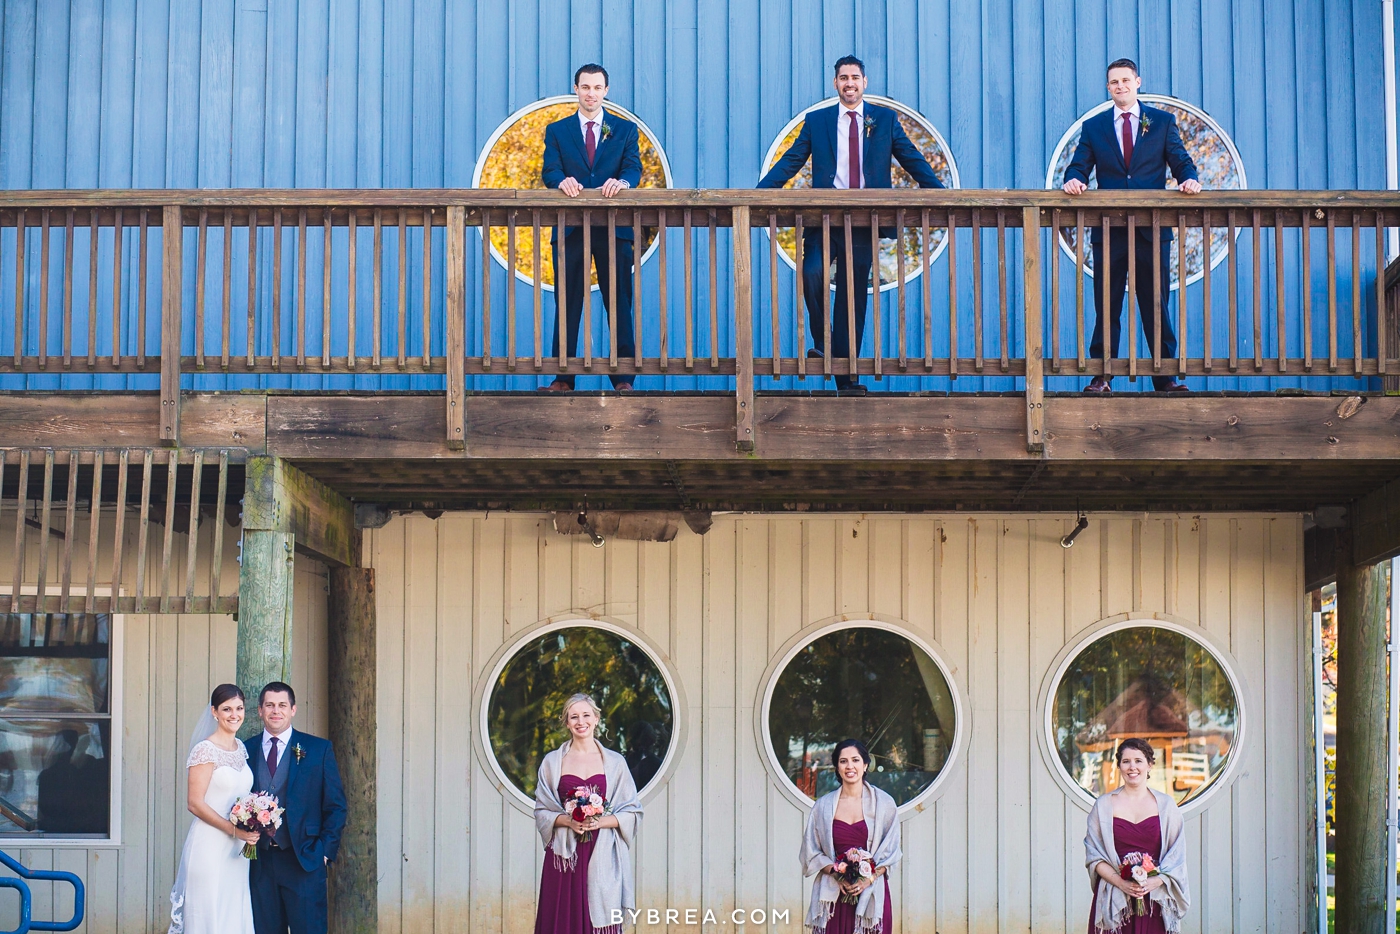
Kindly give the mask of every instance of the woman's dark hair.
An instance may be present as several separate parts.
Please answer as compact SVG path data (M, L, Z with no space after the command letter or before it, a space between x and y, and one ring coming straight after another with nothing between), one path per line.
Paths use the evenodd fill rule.
M211 694L210 707L217 709L225 702L235 697L246 702L245 694L237 685L226 683L217 686Z
M842 751L847 748L854 748L860 756L863 762L868 766L871 762L871 758L867 748L863 741L853 738L846 738L837 743L832 752L832 766L836 767Z
M1123 740L1119 745L1115 755L1115 760L1120 766L1126 750L1136 750L1143 754L1150 765L1155 764L1155 753L1147 741L1136 737Z

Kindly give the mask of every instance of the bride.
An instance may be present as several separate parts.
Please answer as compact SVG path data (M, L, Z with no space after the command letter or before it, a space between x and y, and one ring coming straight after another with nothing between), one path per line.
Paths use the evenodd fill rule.
M246 747L235 736L244 719L245 695L235 684L221 684L213 690L210 705L194 730L188 761L188 810L198 819L190 826L171 896L171 934L253 934L253 924L249 884L249 861L241 855L242 843L257 843L260 834L238 830L227 817L236 799L250 791L255 778L247 763Z

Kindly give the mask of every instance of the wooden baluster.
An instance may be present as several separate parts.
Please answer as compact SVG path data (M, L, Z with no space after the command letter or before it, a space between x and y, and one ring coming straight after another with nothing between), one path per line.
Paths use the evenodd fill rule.
M905 222L904 209L898 209L896 213L896 236L895 240L897 296L898 364L901 371L908 370L906 322L907 318L906 301L904 240ZM876 258L876 267L878 270L878 252Z
M694 318L693 297L694 293L693 278L694 253L693 244L692 211L687 206L683 213L684 267L684 285L685 305L684 309L685 327L685 368L688 373L694 370Z
M373 216L372 267L372 332L371 367L376 370L382 368L382 241L383 237L382 208L375 208Z
M1387 317L1385 286L1385 251L1383 218L1381 210L1377 209L1375 217L1375 249L1376 271L1374 287L1376 291L1376 342L1377 374L1384 376L1387 372L1387 358L1388 354L1386 321Z
M38 340L38 366L41 371L47 368L48 346L48 303L50 288L50 209L44 209L41 216L41 229Z
M507 260L506 287L506 325L507 367L511 370L516 369L516 331L517 325L515 276L518 263L517 212L512 209L507 213Z
M957 216L954 207L948 206L947 213L948 297L949 301L948 323L949 343L949 374L951 379L956 380L959 373L958 307L957 268ZM931 366L932 360L931 345L927 351L926 366Z
M249 206L247 222L247 276L248 280L246 309L247 317L246 346L246 369L253 370L256 362L255 350L257 291L257 209Z
M778 262L778 242L777 213L770 211L768 217L769 266L770 294L769 318L771 325L771 353L772 375L775 379L781 377L780 324L778 311L779 305ZM800 315L800 309L796 309L795 313Z
M659 323L659 367L663 374L667 371L669 358L668 286L667 258L668 232L668 211L664 208L658 208L658 267L659 279L658 283Z
M586 208L582 211L583 279L583 295L581 328L583 368L586 372L592 369L591 323L592 316L591 289L591 271L593 264L592 255L590 211Z
M566 215L562 207L557 214L557 241L556 248L562 251L555 263L556 331L557 330L558 372L562 374L569 370L569 361L567 343L567 295L565 284L567 265ZM589 296L585 265L584 297L586 302ZM687 261L687 275L690 268Z
M1326 215L1326 258L1328 293L1328 325L1329 329L1328 346L1328 364L1329 372L1336 373L1338 366L1337 310L1337 295L1336 276L1337 270L1335 232L1335 213L1329 210Z
M168 205L163 208L162 226L163 230L161 352L160 396L160 439L164 444L177 445L180 438L180 387L183 313L182 309L183 243L183 218L180 206Z
M795 285L794 320L796 331L795 352L798 378L805 380L806 374L806 340L805 329L807 318L804 293L805 284L803 274L805 259L805 245L804 216L802 210L798 209L795 213L794 227L795 271Z
M101 449L94 453L93 466L93 473L89 495L89 534L84 608L84 612L91 613L96 612L96 571L98 559L98 546L100 534L103 471L105 455Z
M633 256L632 269L633 287L632 291L633 301L632 311L634 356L633 360L634 372L638 374L642 373L643 357L644 323L645 317L642 301L643 297L641 272L645 243L641 221L641 209L633 208Z
M304 370L307 364L306 351L307 336L306 305L307 226L307 209L303 205L298 212L297 254L296 309L296 362L299 369Z
M832 288L830 267L831 267L831 219L829 211L822 211L822 253L823 287L820 301L823 321L822 370L824 378L832 375L832 309L831 292Z
M199 214L195 279L195 310L194 333L195 367L201 370L205 368L204 338L205 332L205 297L208 221L208 207L201 207Z
M1007 259L1005 217L1005 209L997 208L998 278L1000 325L999 339L1001 350L1001 358L1000 363L1002 372L1009 372L1009 347L1008 306Z
M407 266L407 209L400 205L398 212L396 248L397 268L397 345L396 364L401 371L407 367ZM483 266L483 275L488 271Z
M1261 253L1260 210L1255 208L1251 217L1252 239L1252 251L1253 327L1254 367L1256 373L1262 371L1262 342L1263 338L1262 317L1262 264Z
M113 233L113 274L111 315L112 319L112 365L114 370L121 369L121 337L122 291L123 241L123 209L119 206L115 210ZM18 342L19 334L18 328L15 335Z
M128 475L130 450L122 449L118 454L117 491L116 495L112 561L110 573L110 589L113 613L117 611L123 580L123 559L126 513L126 505L128 494Z
M147 448L144 455L141 490L139 504L139 515L137 545L137 557L134 612L148 612L148 608L145 597L147 586L147 565L149 534L150 504L152 489L152 474L155 451Z
M618 365L617 312L616 298L617 290L616 233L616 209L609 208L607 212L607 220L608 242L607 246L608 266L608 298L609 342L609 373L616 373Z
M1127 277L1125 289L1126 297L1128 374L1131 382L1137 378L1137 322L1138 312L1136 298L1136 213L1130 208L1127 219Z
M489 209L482 208L481 232L482 236L482 322L483 344L482 359L483 369L489 370L491 357L493 350L493 341L491 307L492 268L491 245L491 230ZM513 289L512 279L514 271L507 269L507 289ZM513 358L507 365L513 365Z
M1286 299L1284 269L1284 227L1280 209L1276 208L1274 218L1274 248L1273 253L1275 272L1275 288L1277 357L1280 375L1287 372L1287 346Z
M975 208L972 213L972 244L974 327L974 370L980 374L984 368L983 342L984 328L984 313L982 296L981 229L981 211Z
M1202 210L1203 259L1203 369L1206 376L1211 373L1213 362L1213 341L1212 337L1213 309L1211 288L1212 280L1212 232L1209 222L1209 212Z
M26 553L26 504L28 497L28 480L31 452L27 449L21 449L19 453L19 470L13 551L14 569L12 580L13 585L7 608L10 613L19 612L24 574L24 565Z
M199 534L199 515L204 455L203 450L196 450L194 457L190 499L188 510L186 558L186 580L184 612L193 612ZM173 506L167 508L167 514L173 517ZM214 531L217 536L219 530L215 528Z
M1061 364L1059 336L1060 326L1060 264L1058 248L1060 234L1061 216L1060 208L1052 211L1052 232L1049 249L1046 260L1051 270L1051 333L1052 355L1052 372L1059 373L1062 368Z
M75 209L71 207L66 210L66 217L64 243L63 294L61 324L62 352L62 364L65 369L70 369L72 362L72 347L74 325L72 303L73 291L74 239Z
M221 595L221 586L224 534L225 506L227 495L229 454L227 450L222 450L219 455L217 495L214 521L211 528L212 538L212 548L210 582L210 612L216 612L216 604Z
M1110 378L1113 374L1112 362L1113 352L1113 319L1109 312L1110 304L1111 254L1111 219L1105 210L1101 218L1101 242L1103 246L1099 254L1103 260L1104 270L1099 270L1096 265L1094 272L1096 277L1102 275L1102 280L1099 284L1102 301L1100 307L1104 312L1098 316L1101 328L1103 376ZM1130 260L1134 250L1128 249ZM1126 289L1131 294L1132 288Z
M1361 214L1354 211L1351 216L1352 296L1352 328L1353 374L1359 376L1362 372L1362 362L1364 355L1361 298L1362 300L1360 255L1361 251ZM1383 277L1384 269L1377 269L1377 275ZM1382 308L1377 308L1378 314L1383 317Z
M327 205L322 210L323 233L322 308L322 350L321 365L323 372L332 366L332 347L331 324L333 258L333 212L331 206Z
M709 292L711 369L711 373L718 372L719 350L718 315L718 244L717 235L718 231L716 211L712 208L709 212L709 262L710 288Z
M1154 326L1152 357L1154 375L1161 373L1161 335L1163 311L1161 303L1161 225L1160 210L1154 208L1152 216L1153 277L1152 282Z
M932 369L933 350L932 345L932 293L931 274L932 234L929 209L925 208L921 211L920 226L920 255L923 315L922 341L924 368L926 372Z
M160 579L160 613L174 612L170 601L170 575L176 503L176 495L180 454L179 450L173 450L168 453L166 488L162 521L163 529Z
M17 213L16 229L15 294L15 322L13 352L14 366L17 371L22 366L23 352L24 318L25 305L24 286L25 274L24 270L27 245L27 231L24 208L18 208ZM119 341L114 341L114 348L119 348ZM119 317L114 314L114 322ZM114 349L114 354L120 352Z
M148 209L142 207L140 217L138 257L137 341L137 370L143 370L145 366L147 286L148 228ZM46 284L42 293L48 292Z
M70 449L68 456L67 473L67 491L65 501L65 514L64 529L60 553L60 612L68 612L68 601L71 591L73 550L76 528L76 512L80 455L79 451Z
M1076 346L1077 350L1076 365L1078 372L1085 373L1087 366L1085 336L1085 241L1086 233L1084 209L1076 209L1075 273L1076 284ZM1096 275L1101 274L1096 270Z
M272 207L273 225L272 249L270 258L272 267L271 326L271 365L274 370L280 369L282 272L283 261L282 240L282 211L280 207Z
M1313 213L1304 207L1301 211L1301 221L1300 244L1301 248L1300 281L1303 315L1304 356L1303 367L1305 373L1311 371L1313 365L1312 304L1311 272L1310 265L1311 239L1310 223Z
M88 303L87 362L89 369L95 368L97 360L97 308L99 249L98 207L94 206L89 209L89 262Z
M432 284L432 241L433 217L436 209L424 208L423 215L422 307L421 313L422 319L423 363L425 370L431 368L431 330ZM483 269L490 270L489 261ZM484 281L490 274L484 273Z
M1023 275L1025 295L1025 398L1027 421L1026 447L1029 453L1042 453L1044 444L1043 311L1041 257L1042 238L1040 224L1040 208L1033 206L1023 208L1022 220L1023 238ZM1007 342L1003 333L1003 346Z
M1238 252L1236 248L1236 221L1234 209L1227 209L1228 237L1228 323L1229 355L1228 368L1232 374L1238 370L1238 268Z
M857 346L858 336L856 332L854 311L856 282L855 283L853 255L854 249L852 212L843 210L843 227L845 252L844 257L846 292L846 319L848 338L847 373L853 380L858 374ZM828 347L829 355L832 348ZM865 287L863 282L860 287Z
M454 450L465 450L465 207L458 205L447 207L446 282L446 301L444 315L446 322L446 388L447 446Z
M48 581L48 546L50 535L52 504L52 491L55 455L53 449L46 449L44 459L44 472L42 490L39 547L37 559L36 592L36 609L40 612L44 611L46 593Z
M233 211L231 207L225 206L223 228L223 267L221 272L222 282L221 313L221 367L226 371L230 366L231 357L230 350L231 312L232 249L232 231ZM327 254L325 265L329 270L329 250Z
M535 209L532 216L533 315L534 346L533 366L536 373L541 371L543 364L543 291L542 242L544 231L542 224L542 211Z
M357 256L358 237L357 230L357 209L351 206L348 210L348 227L347 320L348 334L346 367L352 371L357 367Z
M870 219L870 228L872 260L871 284L873 292L872 305L874 375L879 379L882 375L882 331L881 310L878 213L872 209ZM858 335L851 335L851 349L855 352Z
M1187 370L1186 362L1188 357L1187 348L1188 335L1187 324L1187 292L1186 287L1187 273L1186 234L1186 220L1184 212L1179 212L1176 236L1178 256L1178 327L1177 331L1178 347L1178 374L1180 378L1185 378Z
M737 205L732 208L733 279L734 293L736 388L736 448L741 451L753 451L755 444L754 417L754 389L752 303L752 277L750 209L747 205ZM712 252L712 269L715 262ZM715 342L712 338L712 355Z

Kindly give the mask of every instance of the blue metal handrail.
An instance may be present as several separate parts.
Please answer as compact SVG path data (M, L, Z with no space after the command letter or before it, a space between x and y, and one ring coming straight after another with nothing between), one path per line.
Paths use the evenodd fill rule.
M0 877L0 887L9 887L17 890L21 897L20 926L11 931L5 931L0 934L28 934L32 931L44 931L63 932L72 931L82 923L85 909L85 892L82 880L72 872L28 869L7 853L0 849L0 861L19 877ZM66 922L32 920L32 893L25 880L69 882L75 889L73 918Z

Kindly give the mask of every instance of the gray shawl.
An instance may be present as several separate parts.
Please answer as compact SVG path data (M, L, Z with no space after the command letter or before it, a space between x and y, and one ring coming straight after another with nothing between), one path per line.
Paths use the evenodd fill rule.
M818 876L813 882L810 905L803 923L806 928L816 931L826 929L841 893L838 879L824 870L839 861L834 845L832 827L836 805L840 792L839 788L817 800L808 815L800 854L803 876ZM868 832L866 849L873 855L875 868L894 866L902 857L900 840L901 834L897 805L891 795L866 782L862 796L863 816ZM856 908L856 934L892 934L881 931L888 873L879 877L860 895Z
M1184 823L1175 801L1166 794L1150 789L1156 801L1162 838L1161 857L1156 863L1165 883L1147 896L1157 907L1164 920L1167 932L1179 932L1181 920L1190 905L1184 838ZM1112 798L1121 788L1097 798L1088 816L1085 842L1087 867L1091 881L1097 892L1097 911L1093 921L1097 930L1114 931L1130 919L1128 897L1116 887L1099 877L1095 867L1101 860L1116 869L1122 865L1114 843Z
M636 907L629 853L643 815L633 778L623 755L597 744L605 762L606 797L620 827L595 831L595 843L588 867L587 890L590 919L596 931L620 934L621 924L611 924L614 911ZM568 827L554 827L554 819L565 812L558 793L564 755L569 743L545 756L538 771L534 813L536 827L549 856L562 871L572 871L576 864L576 835Z

